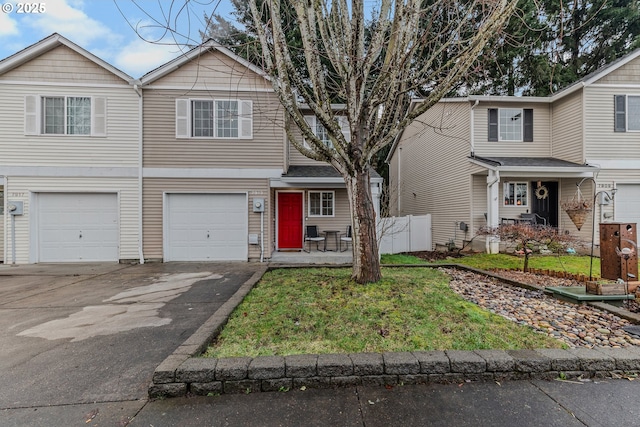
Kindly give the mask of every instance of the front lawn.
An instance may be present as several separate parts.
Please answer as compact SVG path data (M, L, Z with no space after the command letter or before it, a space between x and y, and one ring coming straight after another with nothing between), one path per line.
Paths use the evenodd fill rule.
M524 263L524 257L520 256L505 254L494 254L478 253L442 260L437 260L433 263L453 263L465 265L483 270L504 269L509 269L522 270ZM557 271L565 271L571 273L589 275L590 256L566 255L534 255L529 258L529 268L545 269ZM431 263L428 260L422 259L410 254L396 254L394 255L382 255L381 260L382 264L410 264ZM600 277L600 259L594 256L593 263L593 277Z
M448 276L432 268L383 268L383 281L370 285L359 285L350 280L351 269L317 268L275 270L266 274L234 312L216 341L206 352L206 356L213 357L370 352L427 350L521 349L528 348L561 348L562 343L482 309L462 299L448 287Z

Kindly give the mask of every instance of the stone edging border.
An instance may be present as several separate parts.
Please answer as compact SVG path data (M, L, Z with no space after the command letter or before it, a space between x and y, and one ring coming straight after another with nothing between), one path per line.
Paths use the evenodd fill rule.
M600 349L578 348L565 350L553 349L521 350L431 351L345 354L336 354L248 357L239 357L218 359L191 357L202 353L226 323L231 313L267 271L282 266L265 266L254 273L250 279L192 335L156 368L148 392L150 398L183 396L189 393L199 395L269 391L282 391L294 388L326 388L364 385L368 386L476 381L494 381L536 379L608 378L640 373L640 348L604 348ZM505 280L497 276L483 271L447 263L446 267L461 268ZM442 267L442 265L426 265L426 267Z

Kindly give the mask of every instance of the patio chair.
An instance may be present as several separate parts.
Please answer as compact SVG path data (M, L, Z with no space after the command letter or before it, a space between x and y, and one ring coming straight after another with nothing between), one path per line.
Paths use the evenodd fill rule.
M325 237L319 235L318 227L314 225L313 226L309 225L311 226L306 226L304 240L305 240L305 244L309 245L311 244L307 242L315 242L317 251L325 251L319 249L319 243L325 241ZM310 253L310 246L307 250L304 251Z
M347 226L346 233L340 235L340 251L342 252L346 251L348 247L352 242L352 228L349 224L349 226ZM343 251L342 246L343 241L345 244L345 248Z
M535 213L521 213L520 215L521 219L522 219L528 222L533 225L547 225L546 223L546 219L543 217Z

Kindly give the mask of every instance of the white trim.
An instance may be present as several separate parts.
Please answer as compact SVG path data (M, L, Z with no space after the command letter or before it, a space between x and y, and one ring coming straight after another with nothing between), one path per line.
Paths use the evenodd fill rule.
M49 51L58 46L63 45L74 51L94 63L115 75L128 82L133 81L132 77L123 72L62 36L56 33L48 37L7 58L0 62L0 74L7 72Z
M640 169L640 159L614 159L616 160L608 159L587 159L587 163L597 165L600 169L619 170L625 170L632 169L636 170Z
M197 84L195 85L182 86L178 85L150 85L144 86L144 90L169 90L192 91L196 91L201 90L209 92L219 91L220 92L229 92L229 86L213 86L199 85ZM241 87L233 86L233 92L235 93L240 92L244 93L245 92L249 93L262 92L268 93L269 92L273 92L273 88L265 88Z
M278 211L279 195L281 193L297 193L301 194L301 210L300 214L303 222L301 232L301 240L299 248L285 248L288 249L304 249L304 238L306 222L305 221L305 208L304 210L305 205L304 190L280 190L276 191L275 210L275 240L276 250L280 250L279 237L279 209Z
M170 61L143 76L140 80L143 86L165 76L176 70L181 66L195 58L207 53L212 49L216 50L236 62L244 66L265 79L270 82L270 77L264 71L248 61L236 55L232 52L212 40L208 40L200 45L182 54Z
M148 168L143 168L143 177L148 178L250 178L277 178L282 176L283 169L267 169L247 168L245 169L235 168Z
M71 81L61 83L59 82L30 81L1 80L0 80L0 85L23 85L32 87L37 86L62 87L75 88L96 88L119 89L130 90L131 85L125 82L120 85L114 84L92 83L71 83ZM236 91L235 87L233 91Z
M99 177L126 178L138 178L138 167L84 167L50 166L0 166L0 175L16 177Z
M307 216L310 218L334 218L336 215L336 195L334 190L327 191L325 190L307 190ZM332 195L331 201L332 201L331 211L331 215L326 215L322 214L322 201L323 193L331 193ZM311 193L320 193L320 214L312 214L310 210L311 208L311 203L310 199Z

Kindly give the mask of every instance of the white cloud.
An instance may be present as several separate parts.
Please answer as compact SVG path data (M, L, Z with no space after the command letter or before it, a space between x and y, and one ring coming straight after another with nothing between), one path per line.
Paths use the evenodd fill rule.
M11 18L9 14L0 12L0 37L14 35L18 34L17 22Z
M180 55L182 51L176 46L172 46L150 43L140 39L137 39L127 45L122 47L120 51L114 55L114 60L113 64L118 68L137 78Z
M103 42L118 42L122 37L114 33L105 25L101 22L89 17L82 9L83 5L83 1L67 0L47 0L46 5L47 8L45 13L25 16L23 20L24 24L32 28L43 36L56 32L66 37L81 46L86 47L96 40Z

